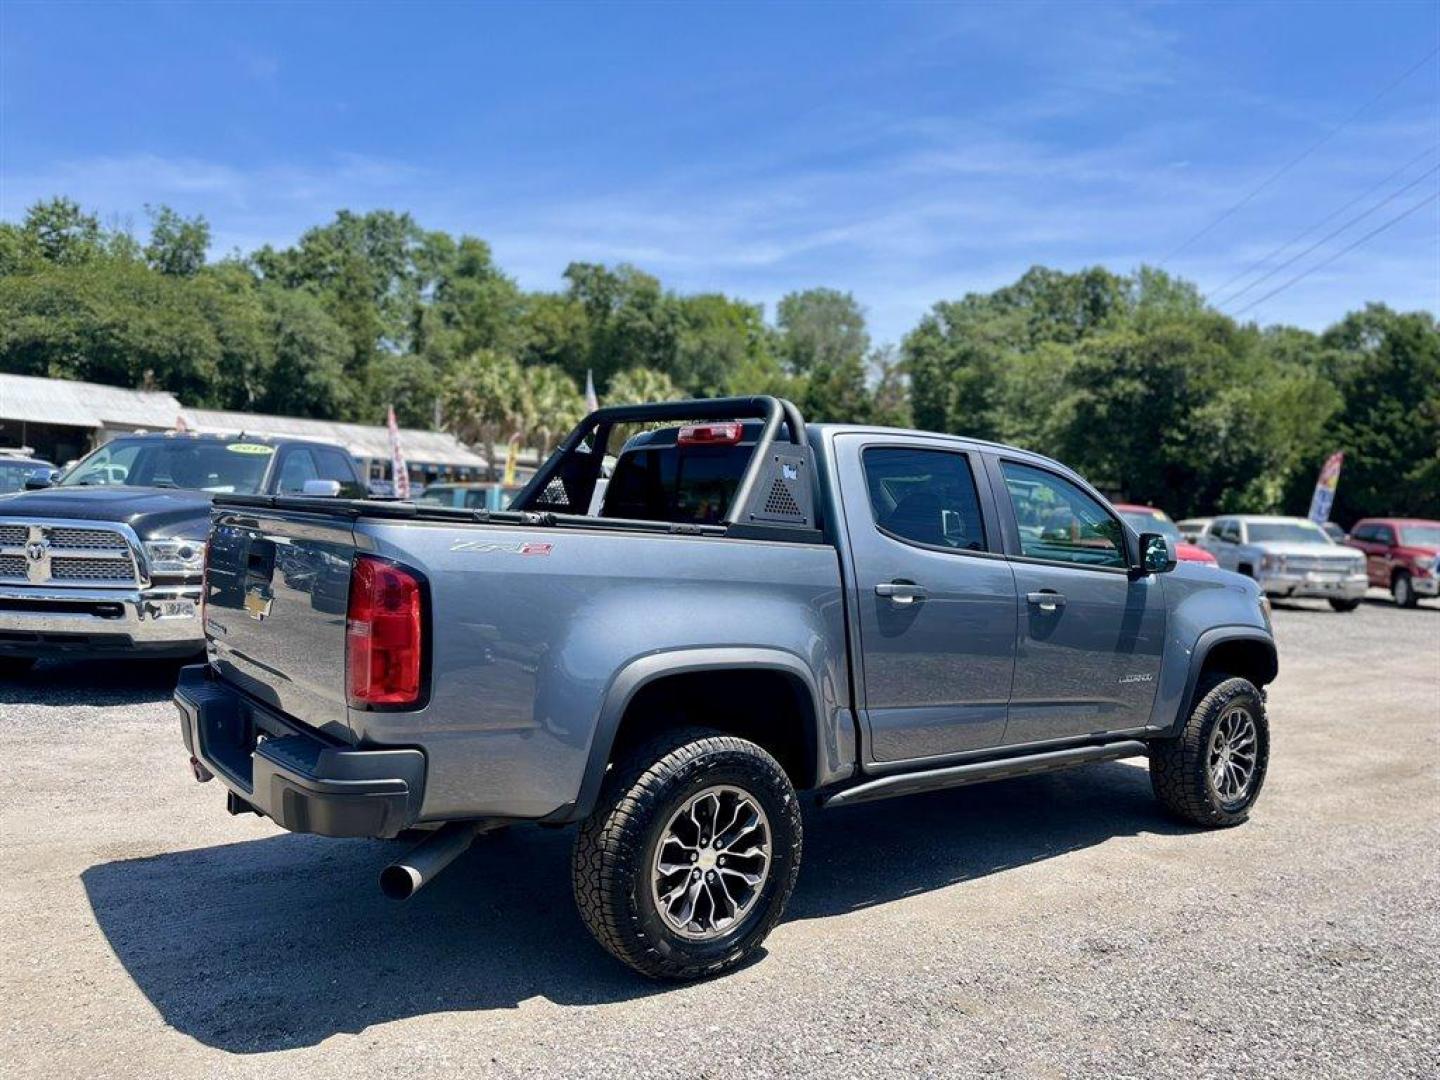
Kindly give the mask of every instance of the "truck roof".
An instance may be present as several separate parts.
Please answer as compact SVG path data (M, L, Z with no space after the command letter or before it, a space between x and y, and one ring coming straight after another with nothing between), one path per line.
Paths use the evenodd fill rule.
M854 433L912 437L916 435L948 440L969 448L994 452L1001 452L1059 468L1068 473L1074 471L1057 460L1036 452L1012 445L963 435L925 430L850 423L812 423L805 426L823 438L829 435Z
M117 434L114 438L152 440L156 441L181 439L186 440L221 442L243 441L278 446L293 443L301 443L343 448L339 443L315 437L296 435L277 436L243 431L219 433L169 430L165 431L137 430Z

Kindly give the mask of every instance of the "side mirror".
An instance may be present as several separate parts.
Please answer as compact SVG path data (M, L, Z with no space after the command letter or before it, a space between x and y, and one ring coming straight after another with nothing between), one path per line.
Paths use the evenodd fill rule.
M312 497L335 497L339 495L341 488L340 482L332 479L312 479L304 481L302 488L302 495Z
M60 475L58 470L48 470L41 469L31 472L26 478L23 485L25 490L38 490L47 488L53 485Z
M1142 533L1139 538L1140 562L1138 569L1142 574L1154 574L1170 572L1176 567L1176 556L1167 538L1161 533Z

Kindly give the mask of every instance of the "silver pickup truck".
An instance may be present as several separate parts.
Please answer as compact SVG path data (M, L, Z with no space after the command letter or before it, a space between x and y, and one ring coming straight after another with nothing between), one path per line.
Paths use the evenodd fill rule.
M1268 731L1262 687L1274 679L1278 663L1265 602L1253 580L1177 563L1160 534L1136 535L1089 484L1055 461L1005 446L922 432L803 423L794 405L770 397L606 408L587 416L504 513L357 500L233 496L217 498L204 593L209 663L184 669L175 696L195 778L222 780L231 812L261 812L284 829L328 835L424 838L380 876L387 895L409 897L483 832L516 821L577 825L572 884L582 917L605 949L645 974L673 979L713 974L744 961L779 921L800 867L799 791L829 807L1128 757L1147 757L1159 802L1192 824L1227 827L1245 820L1266 776Z

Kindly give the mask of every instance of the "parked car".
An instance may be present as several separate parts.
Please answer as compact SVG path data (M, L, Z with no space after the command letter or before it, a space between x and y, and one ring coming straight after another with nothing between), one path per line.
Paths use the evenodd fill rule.
M1255 515L1233 515L1214 519L1202 539L1202 545L1215 556L1221 567L1255 579L1268 597L1325 598L1336 611L1346 612L1355 610L1369 585L1362 555L1333 541L1318 525L1304 518Z
M515 494L522 490L519 486L505 486L492 482L438 482L427 486L415 499L416 503L471 509L501 510L506 508Z
M1161 510L1146 505L1117 503L1113 508L1138 532L1158 532L1170 541L1179 561L1217 565L1216 558L1203 548L1186 540L1173 521Z
M769 397L605 408L586 417L504 513L367 501L217 498L207 577L208 664L184 668L174 697L195 778L222 781L231 812L258 811L289 831L386 838L424 827L430 836L381 874L381 889L396 899L414 894L487 829L516 820L578 825L571 880L582 918L605 949L647 976L709 977L749 959L780 918L798 872L803 838L798 789L830 808L1093 762L1148 756L1155 795L1174 815L1204 827L1245 821L1265 779L1269 744L1263 690L1278 668L1267 608L1256 583L1177 561L1162 534L1136 534L1089 484L1061 464L1022 450L950 436L848 425L805 426L795 406ZM347 615L341 620L271 569L280 551L324 574L348 574ZM627 440L596 516L586 515L615 426L683 421Z
M0 495L21 491L29 478L38 473L47 476L55 471L55 466L49 461L32 457L27 455L0 453Z
M1401 607L1415 607L1419 598L1440 596L1440 521L1397 518L1368 518L1357 522L1352 528L1347 544L1364 553L1370 585L1390 590L1395 601Z
M1198 546L1201 538L1204 534L1213 520L1211 517L1183 519L1177 523L1177 527L1186 541Z
M29 491L0 500L0 674L16 676L47 656L192 656L204 650L204 638L198 611L203 557L210 524L210 500L218 493L361 495L366 490L354 462L341 447L308 441L174 433L124 435L101 446L55 479L44 474L28 478Z

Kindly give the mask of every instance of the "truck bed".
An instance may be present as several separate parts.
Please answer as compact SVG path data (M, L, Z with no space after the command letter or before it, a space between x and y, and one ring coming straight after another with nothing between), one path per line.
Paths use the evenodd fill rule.
M443 821L458 816L563 817L584 784L592 740L605 728L601 714L620 680L653 655L688 650L702 667L706 657L785 657L829 715L851 708L839 554L828 543L735 537L724 528L530 513L488 513L381 501L227 496L216 501L206 619L215 673L265 706L326 738L361 747L416 747L427 759L421 820ZM418 707L394 711L346 704L346 596L352 560L357 553L392 561L423 579L426 599L425 696ZM853 744L820 753L836 765L854 760ZM821 729L854 730L850 721Z

